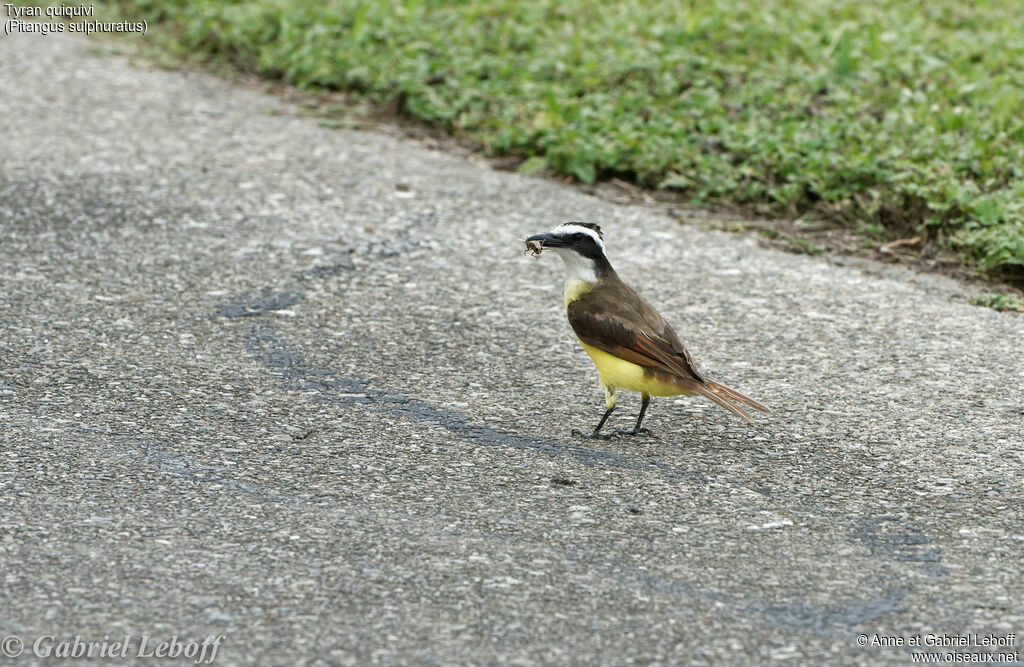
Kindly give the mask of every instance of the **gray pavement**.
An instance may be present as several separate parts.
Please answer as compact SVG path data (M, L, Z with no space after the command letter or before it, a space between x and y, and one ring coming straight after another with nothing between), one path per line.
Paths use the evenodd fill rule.
M54 35L0 38L0 560L0 636L16 635L26 646L14 664L50 663L32 653L60 641L223 639L215 664L753 664L907 664L915 650L985 651L988 647L928 648L929 635L1019 637L1006 651L1024 651L1022 424L1024 420L1024 318L970 306L952 281L761 249L755 240L682 226L652 208L620 206L550 182L505 173L389 135L325 129L276 99L203 75L148 70L92 51L88 41ZM524 257L521 239L570 218L601 222L616 268L672 321L706 373L772 406L751 426L698 399L655 399L647 418L657 437L581 443L569 430L593 426L604 404L592 365L572 339L561 309L561 265L555 256ZM626 393L613 427L630 424L640 400ZM876 639L905 646L858 646L860 634Z

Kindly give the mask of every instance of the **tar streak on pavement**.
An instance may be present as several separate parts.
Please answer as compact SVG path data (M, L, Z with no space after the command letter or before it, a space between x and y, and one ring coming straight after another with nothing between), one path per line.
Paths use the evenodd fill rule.
M219 313L223 316L230 318L258 316L270 312L284 310L299 300L300 295L293 293L276 293L268 291L267 292L239 302L218 306Z
M928 537L897 516L866 517L861 523L854 536L870 548L871 554L889 559L910 562L937 563L941 560L939 550L929 546L931 542Z
M884 598L866 601L852 600L842 604L820 607L803 604L783 606L779 605L750 605L747 610L761 613L768 622L778 626L803 629L824 636L842 637L849 628L879 619L892 612L899 611L902 595L888 599Z
M251 355L283 378L288 386L324 394L324 399L338 405L357 403L373 403L399 416L418 422L429 422L487 445L534 449L551 456L568 455L588 465L601 465L635 469L646 467L658 469L673 478L693 484L706 484L706 477L698 472L677 470L657 460L640 463L616 453L569 444L549 439L524 436L469 422L466 417L452 410L441 409L421 400L370 388L373 378L353 379L338 377L333 370L308 367L301 354L290 351L284 339L269 323L250 328L246 347ZM243 296L230 303L217 306L219 313L228 318L257 316L289 307L302 297L295 291L276 293L268 289L253 296Z
M147 441L138 441L126 438L120 442L111 440L111 446L121 451L131 460L137 460L146 465L196 483L209 483L227 486L257 497L268 502L281 503L296 503L303 502L298 497L279 493L260 485L236 479L231 468L206 464L191 457L177 455L169 451L169 446Z

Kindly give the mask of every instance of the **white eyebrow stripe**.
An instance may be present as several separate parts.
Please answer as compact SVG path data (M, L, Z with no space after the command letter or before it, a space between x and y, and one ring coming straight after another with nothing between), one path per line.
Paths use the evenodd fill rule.
M605 247L603 242L599 235L594 230L578 225L569 223L565 223L558 226L552 230L552 233L559 234L584 233L592 237L603 251Z

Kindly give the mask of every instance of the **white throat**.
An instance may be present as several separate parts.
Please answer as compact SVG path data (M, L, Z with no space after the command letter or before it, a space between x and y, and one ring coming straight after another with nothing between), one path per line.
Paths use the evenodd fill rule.
M581 281L589 283L593 283L597 282L596 268L596 263L591 259L583 257L575 252L566 249L558 248L557 250L565 265L566 271L565 277L566 283Z
M564 287L565 297L567 302L580 293L589 290L597 281L596 265L593 260L583 257L569 249L557 248L557 252L564 262L566 268Z

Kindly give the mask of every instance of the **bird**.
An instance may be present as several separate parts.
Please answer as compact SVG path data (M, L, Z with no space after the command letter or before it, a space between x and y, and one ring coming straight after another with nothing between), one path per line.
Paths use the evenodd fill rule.
M600 431L616 406L618 389L639 392L643 401L634 429L616 433L633 436L651 433L641 426L652 396L700 395L749 422L753 421L745 406L769 413L769 408L735 390L705 377L697 368L689 352L673 329L653 307L619 277L607 257L602 230L598 224L587 222L566 222L549 231L526 238L527 249L537 256L549 248L560 256L565 266L564 301L567 318L579 342L598 370L599 383L605 394L605 411L593 432L587 435L573 428L572 435L592 439L613 437Z

